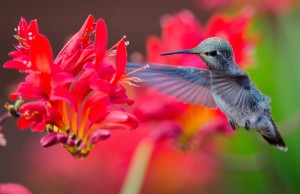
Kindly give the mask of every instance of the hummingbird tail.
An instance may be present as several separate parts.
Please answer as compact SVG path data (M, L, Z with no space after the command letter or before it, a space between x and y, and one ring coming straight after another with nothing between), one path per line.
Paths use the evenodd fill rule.
M277 129L277 128L273 120L271 118L271 122L274 128L273 127L275 134L269 135L270 134L266 135L265 133L262 133L263 138L269 143L272 145L276 146L279 149L283 151L287 151L288 149L284 142L283 138L282 137Z

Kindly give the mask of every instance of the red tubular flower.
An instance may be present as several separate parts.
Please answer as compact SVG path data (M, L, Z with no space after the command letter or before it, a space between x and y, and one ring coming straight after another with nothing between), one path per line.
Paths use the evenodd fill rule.
M9 56L15 58L11 61L6 62L3 66L6 68L11 68L23 71L32 69L31 68L30 58L29 54L31 45L33 40L38 33L38 27L37 20L32 20L29 25L27 23L25 19L21 17L21 19L18 26L16 30L17 32L16 38L19 42L19 45L15 46L16 50L9 53Z
M106 139L110 136L109 129L132 129L137 127L137 119L119 106L125 103L132 105L133 101L127 97L125 88L120 84L122 81L127 60L126 45L122 38L112 49L106 50L108 36L105 22L100 18L94 26L94 16L89 16L79 31L66 44L54 60L50 44L46 37L38 33L37 23L36 20L31 21L29 27L23 17L19 23L17 39L19 40L19 45L15 47L16 51L11 52L10 55L14 59L5 63L3 67L16 69L26 73L25 81L19 84L18 89L10 96L14 100L21 98L29 101L21 105L18 109L20 116L18 123L20 129L31 127L33 131L46 131L50 134L41 139L41 144L46 147L59 143L61 143L77 158L85 157L96 142ZM90 38L95 34L95 40Z

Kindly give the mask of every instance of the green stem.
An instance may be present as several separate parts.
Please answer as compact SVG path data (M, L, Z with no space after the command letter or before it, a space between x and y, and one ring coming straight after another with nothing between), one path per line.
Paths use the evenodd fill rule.
M146 138L141 141L136 149L134 154L130 165L123 185L121 189L121 194L137 194L140 192L144 179L146 172L152 153L153 149L155 145L155 141L154 140L149 138Z

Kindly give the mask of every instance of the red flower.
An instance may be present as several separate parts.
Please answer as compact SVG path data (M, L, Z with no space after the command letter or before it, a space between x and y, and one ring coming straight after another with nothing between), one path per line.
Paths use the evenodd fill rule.
M147 40L146 46L147 54L147 61L158 63L178 65L187 66L193 65L199 67L204 67L204 64L199 57L191 55L182 56L178 55L161 57L160 54L166 51L169 51L181 49L187 49L195 47L199 42L205 38L203 32L202 27L193 14L189 10L185 10L172 16L168 15L162 17L161 21L162 33L161 38L154 36L150 36Z
M193 0L193 1L197 7L201 10L210 10L226 8L230 8L234 7L239 9L245 6L253 6L254 8L260 12L271 13L283 13L292 10L299 1L295 0L275 0L277 1L269 0L261 0L263 1L253 0L240 1L230 0Z
M32 20L29 25L27 23L25 19L21 17L21 20L18 25L16 38L19 42L19 45L15 46L16 50L9 53L9 56L15 58L11 61L6 62L3 66L6 68L12 68L25 71L31 69L30 56L30 48L33 40L38 33L38 27L37 20Z
M26 160L31 163L33 167L30 171L32 173L25 173L25 178L31 180L30 188L40 189L39 192L48 191L55 191L62 185L73 185L64 187L66 193L72 193L76 194L83 193L98 193L113 194L120 193L121 187L123 183L135 150L143 140L149 138L149 132L154 129L149 125L146 129L145 125L134 133L130 133L123 131L114 133L112 138L104 144L96 145L93 152L84 161L75 161L56 147L44 152L38 147L31 143L26 147L25 152L27 156ZM197 152L189 153L183 152L171 146L169 141L159 141L155 146L147 169L147 173L142 184L142 190L138 193L148 194L159 193L206 193L212 190L214 184L220 180L221 161L214 152L215 147L207 145L202 149ZM159 124L160 128L156 132L160 130L166 130L172 124L163 122ZM39 185L43 185L43 188L35 188ZM51 179L53 184L47 184ZM57 180L57 174L61 176ZM69 165L60 165L63 163ZM41 178L41 174L45 175Z
M26 74L25 81L19 84L18 88L15 93L10 95L13 100L20 98L30 101L25 103L19 108L20 118L17 125L21 129L31 127L33 131L46 131L50 134L46 136L41 140L42 145L46 147L57 143L61 143L76 157L83 157L87 155L95 143L110 136L109 128L132 129L137 127L137 121L135 117L124 110L119 106L125 103L132 104L134 100L128 99L125 88L120 84L123 80L127 58L125 41L122 38L113 48L106 50L108 36L105 22L100 18L94 26L94 18L90 15L81 28L68 42L63 48L55 59L53 59L51 47L49 42L46 37L38 33L37 24L36 20L30 22L29 27L23 18L19 24L17 40L19 40L19 44L14 51L9 54L14 59L5 63L3 67L17 69ZM95 34L95 40L91 39L93 34Z
M220 37L228 40L233 47L237 64L241 66L249 65L251 51L254 47L255 39L247 36L247 31L250 26L252 17L252 10L244 10L239 14L231 18L223 15L215 15L209 20L207 26L203 27L193 14L188 10L184 10L172 16L164 16L161 21L162 29L162 34L161 38L154 36L150 36L147 40L147 61L165 64L169 64L181 66L192 66L205 68L205 65L200 57L192 55L172 55L161 57L160 54L164 52L182 49L190 49L198 45L203 40L210 37Z

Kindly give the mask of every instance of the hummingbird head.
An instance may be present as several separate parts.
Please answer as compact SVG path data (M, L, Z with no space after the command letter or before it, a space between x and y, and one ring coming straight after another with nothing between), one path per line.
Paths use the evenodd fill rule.
M233 50L229 42L221 38L215 37L211 37L213 38L208 38L202 41L199 45L192 49L169 52L161 54L162 55L183 54L195 54L200 56L210 70L223 71L225 71L234 61L234 57Z

